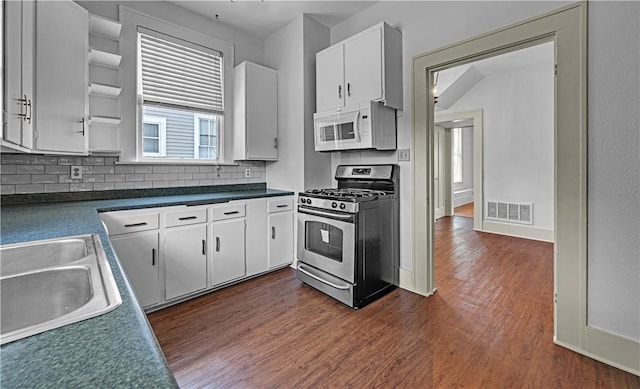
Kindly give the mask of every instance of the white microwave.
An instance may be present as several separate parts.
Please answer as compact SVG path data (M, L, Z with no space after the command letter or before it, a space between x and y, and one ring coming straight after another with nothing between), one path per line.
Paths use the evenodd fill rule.
M328 151L354 150L363 149L396 150L396 122L395 109L385 106L379 102L371 101L325 112L314 114L314 130L315 150L323 152Z

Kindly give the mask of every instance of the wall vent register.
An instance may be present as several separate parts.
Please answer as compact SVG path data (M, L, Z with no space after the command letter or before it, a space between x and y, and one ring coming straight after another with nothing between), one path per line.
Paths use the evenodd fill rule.
M487 201L487 209L486 216L487 220L493 220L497 221L533 225L533 203L515 203L492 201Z

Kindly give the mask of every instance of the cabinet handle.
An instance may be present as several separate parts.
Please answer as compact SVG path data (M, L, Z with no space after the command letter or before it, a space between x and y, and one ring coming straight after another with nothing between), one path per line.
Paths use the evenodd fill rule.
M347 93L348 97L351 97L350 87L350 83L347 83Z
M228 212L224 212L224 215L230 215L237 214L240 212L238 211L230 211Z
M278 137L274 138L274 142L273 144L275 149L279 148L278 147L278 138L276 138Z
M188 216L186 217L180 217L177 219L181 221L197 219L197 216Z
M218 237L216 237L216 252L219 252L220 250L220 238Z
M22 117L24 122L25 121L27 120L27 98L26 94L22 96L24 97L17 100L20 106L20 112L18 115L18 117ZM23 106L24 108L24 114L23 111Z
M271 235L272 240L275 240L276 238L276 230L275 226L272 226L271 229L272 230Z
M152 266L155 266L156 250L155 248L152 248Z
M32 114L32 106L31 99L29 99L26 105L29 111L29 113L26 119L28 122L28 124L31 124ZM26 94L25 97L26 99Z
M282 205L278 205L275 207L280 208L284 208L289 206L286 204L280 204Z
M141 222L139 223L125 224L124 227L129 228L135 227L146 226L147 224L147 222Z
M204 238L202 241L202 255L206 255L206 241Z
M80 131L78 132L82 134L82 136L85 136L85 118L83 117L80 122L82 125L82 131Z
M341 100L342 98L342 85L339 85L338 88L338 95Z

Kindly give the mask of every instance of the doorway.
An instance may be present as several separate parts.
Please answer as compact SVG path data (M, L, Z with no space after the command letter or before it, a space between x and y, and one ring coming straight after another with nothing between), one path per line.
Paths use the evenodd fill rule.
M482 146L483 132L483 109L453 112L435 112L436 131L439 126L445 131L445 147L448 153L445 157L445 172L449 175L443 183L443 196L446 200L444 215L451 216L455 214L455 207L464 204L473 204L472 212L469 216L469 205L465 214L473 219L473 230L482 231L482 207L475 204L483 204L483 181L482 177L483 165L483 150ZM471 139L467 138L466 142L461 146L473 149L467 151L467 156L473 159L466 162L472 167L467 169L467 179L468 183L458 190L464 193L456 196L455 180L452 173L453 169L453 128L469 128L467 135L472 135Z
M450 46L414 57L413 74L412 145L414 149L413 174L414 223L412 282L411 289L429 295L435 291L433 247L434 236L433 181L434 174L432 159L434 124L434 104L432 91L435 73L456 65L552 41L556 51L555 110L554 136L555 140L554 193L555 202L554 219L555 242L554 259L554 342L587 353L586 327L586 4L578 3L548 14Z

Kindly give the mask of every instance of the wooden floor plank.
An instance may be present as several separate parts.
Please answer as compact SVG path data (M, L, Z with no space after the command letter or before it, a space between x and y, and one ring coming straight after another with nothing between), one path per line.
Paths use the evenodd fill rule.
M436 222L436 294L427 298L399 289L360 310L353 310L299 282L291 268L284 269L151 314L149 320L181 388L587 388L640 388L640 378L565 349L553 344L553 244L477 232L472 229L472 218L446 217Z

